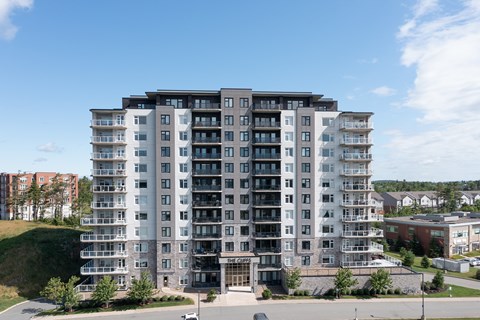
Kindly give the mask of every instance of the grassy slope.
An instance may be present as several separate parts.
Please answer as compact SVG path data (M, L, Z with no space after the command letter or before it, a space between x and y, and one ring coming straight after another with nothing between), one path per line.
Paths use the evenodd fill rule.
M39 223L20 221L0 221L0 305L8 304L7 300L36 297L51 277L58 276L66 281L71 275L78 274L83 261L79 257L80 244L79 237L82 231L64 227L58 227Z

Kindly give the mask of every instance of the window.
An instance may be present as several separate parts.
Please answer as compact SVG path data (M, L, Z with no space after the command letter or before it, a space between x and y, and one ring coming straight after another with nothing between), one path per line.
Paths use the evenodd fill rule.
M322 134L322 142L333 142L334 140L334 135L332 134Z
M147 188L147 180L135 180L135 188Z
M322 233L334 233L334 226L332 225L322 225Z
M285 210L285 215L286 219L293 219L294 217L294 211L289 209L290 210Z
M147 117L145 116L134 116L134 124L137 125L143 125L147 124Z
M180 236L188 236L188 227L180 227Z
M240 172L244 173L248 173L249 171L249 163L241 163L240 166Z
M240 157L249 157L249 148L247 147L240 147Z
M136 163L134 166L135 172L147 172L147 164L140 164Z
M135 220L147 220L148 218L148 214L145 212L135 212Z
M412 236L415 234L415 228L413 227L409 227L408 229L408 233L411 237Z
M250 124L249 120L249 116L240 116L240 125L247 126Z
M286 196L285 194L285 203L293 203L293 195L291 195L287 194Z
M188 285L189 283L189 279L188 275L181 275L179 281L179 285Z
M386 232L390 232L397 233L398 231L398 226L388 225L386 225ZM433 237L433 232L432 235ZM431 231L433 231L432 229Z
M332 255L325 255L327 256L322 256L322 263L325 264L331 265L334 264L334 256Z
M328 148L324 148L320 149L322 150L322 157L334 157L334 149Z
M327 203L333 203L334 201L334 195L332 194L322 194L322 202Z
M171 228L169 227L162 227L161 231L162 237L170 237L171 235Z
M225 147L224 150L224 156L227 157L233 157L234 155L234 148L232 147Z
M225 229L225 235L229 236L233 236L234 234L234 227L232 226L226 226Z
M225 242L225 251L234 251L234 242Z
M171 196L169 195L162 195L161 198L161 204L164 205L170 205L171 203Z
M188 268L188 259L184 258L182 258L181 260L180 258L179 264L179 268L183 269L184 268Z
M142 242L138 243L135 243L134 246L134 250L135 252L139 252L143 253L148 252L148 243Z
M293 226L285 226L285 234L288 235L293 235Z
M170 157L170 147L161 147L161 156L164 157Z
M225 163L225 173L233 173L234 171L234 164L232 163Z
M240 134L240 141L249 141L249 132L247 131L241 131Z
M135 148L134 155L137 157L146 157L147 155L147 150L145 149Z
M183 131L179 132L179 140L183 141L187 141L188 139L188 133L186 131Z
M431 230L430 233L431 231L431 236L437 238L443 238L444 236L444 231L438 230Z
M161 140L164 141L170 141L170 131L161 131Z
M170 163L161 163L161 173L170 173Z
M302 225L301 231L303 235L310 235L311 229L310 225Z
M186 163L182 163L180 164L179 165L179 171L184 173L188 172L188 164Z
M302 132L301 135L301 140L304 141L310 141L310 132Z
M302 256L301 258L301 262L302 266L309 266L310 264L310 256Z
M473 234L480 234L480 228L473 228Z
M240 245L240 251L249 251L249 242L241 242Z
M322 172L334 172L334 164L322 164Z
M292 266L292 261L293 261L292 257L286 257L285 256L284 261L285 266Z
M188 124L188 117L185 115L180 115L179 118L179 123L182 124Z
M162 268L165 269L170 269L171 267L171 259L162 259Z
M311 187L310 178L302 178L301 182L302 188L309 188Z
M188 252L188 243L180 243L179 246L179 252Z
M232 131L225 131L224 134L224 141L234 141L234 132Z
M288 188L293 188L293 179L285 179L285 187Z
M249 234L249 227L247 226L241 226L240 228L240 232L242 236L248 236Z
M285 244L285 251L292 251L293 249L293 241L286 241Z
M188 148L186 147L180 147L179 150L180 157L181 156L185 157L188 156Z
M322 243L322 248L325 249L333 249L334 247L334 240L323 240Z
M286 116L285 119L285 125L289 125L289 126L293 125L293 116Z
M161 220L164 221L171 221L171 212L169 211L161 211Z
M304 157L310 157L311 153L311 151L310 147L302 147L301 150L301 156Z
M169 125L170 123L170 115L166 114L161 114L160 118L162 126L163 125Z
M293 157L294 153L294 149L292 148L285 148L285 156L289 157Z
M148 266L148 260L145 258L141 258L137 260L134 260L134 267L137 268L147 268Z
M334 216L334 210L330 209L326 209L328 210L323 210L322 213L322 217L325 218L333 218Z
M234 123L234 117L231 115L227 115L224 117L224 121L225 125L233 125Z
M305 204L310 204L311 202L311 195L309 194L302 194L302 203Z
M302 250L310 250L311 248L311 242L309 241L302 241L301 246L302 244Z
M287 109L290 110L295 109L301 107L305 106L304 105L303 101L299 100L291 100L287 101Z
M240 188L244 189L248 189L249 187L249 179L240 179Z
M247 98L240 98L240 108L248 108L249 106L249 99Z
M240 219L243 220L249 220L249 211L247 210L241 210L240 213Z
M180 204L188 205L189 199L188 195L180 195Z
M322 187L326 188L330 188L334 187L334 179L322 179L321 182Z
M162 253L170 253L171 251L171 244L169 243L162 243L161 248L162 246Z
M308 209L303 209L301 212L302 219L310 219L311 217L311 211Z
M293 173L293 163L286 163L285 166L285 172L288 173Z
M234 211L232 210L225 210L225 220L234 220Z
M311 124L311 117L309 116L302 116L301 119L301 125L304 126L310 126Z
M164 189L170 189L171 185L171 183L170 179L161 179L161 188Z
M167 105L174 106L174 108L179 108L179 109L183 108L183 99L177 99L167 98L165 104Z
M288 141L293 141L293 132L285 132L284 138L286 138L283 140Z
M234 195L225 195L225 204L234 204Z
M249 204L249 195L247 194L245 195L240 195L240 204Z
M325 117L326 118L322 118L322 125L324 126L328 126L332 125L334 120L333 118L329 118Z
M180 220L188 220L188 211L180 211Z
M137 141L143 141L147 140L147 134L144 132L134 132L134 140Z
M186 179L180 179L180 188L186 188L184 189L188 188L188 180Z
M224 98L224 107L227 108L233 108L233 98Z
M301 165L301 169L303 173L309 173L311 169L310 170L311 164L309 163L302 163Z
M234 179L225 179L224 181L225 185L224 187L229 189L233 189L234 187Z

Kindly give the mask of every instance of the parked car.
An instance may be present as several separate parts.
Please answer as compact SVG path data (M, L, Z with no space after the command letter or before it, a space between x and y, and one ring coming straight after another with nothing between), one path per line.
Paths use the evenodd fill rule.
M476 258L466 258L459 260L461 261L468 262L470 266L480 266L480 260Z
M198 317L196 313L194 312L190 313L188 313L184 315L183 315L180 317L184 320L198 320Z

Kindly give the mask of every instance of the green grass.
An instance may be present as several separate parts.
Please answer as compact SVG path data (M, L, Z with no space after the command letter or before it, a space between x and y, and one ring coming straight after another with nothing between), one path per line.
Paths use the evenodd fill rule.
M139 310L144 309L166 307L177 306L190 305L195 304L191 298L187 298L181 301L164 301L166 302L157 301L144 305L132 304L124 305L112 306L108 308L99 308L101 307L87 308L74 310L73 312L65 312L62 310L50 310L41 312L38 316L57 315L85 314L86 313L108 312L113 311Z
M0 312L5 310L12 306L17 304L26 300L25 298L16 296L18 297L12 298L0 298Z
M468 257L473 257L480 256L480 251L476 250L478 251L474 251L463 254Z
M442 291L444 292L433 293L426 295L426 297L433 298L443 297L447 297L451 294L452 297L480 297L480 290L473 289L454 285L447 285L447 288L451 286L451 292L448 290Z

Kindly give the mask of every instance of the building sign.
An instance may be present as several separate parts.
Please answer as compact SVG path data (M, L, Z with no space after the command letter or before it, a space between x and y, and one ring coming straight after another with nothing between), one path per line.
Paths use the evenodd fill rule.
M258 257L240 257L236 258L219 258L219 262L222 263L258 263L260 262L260 258Z

